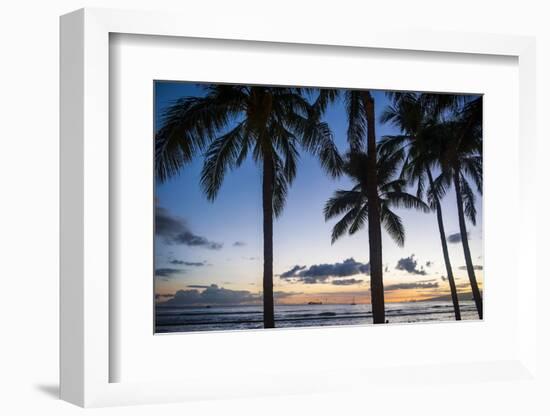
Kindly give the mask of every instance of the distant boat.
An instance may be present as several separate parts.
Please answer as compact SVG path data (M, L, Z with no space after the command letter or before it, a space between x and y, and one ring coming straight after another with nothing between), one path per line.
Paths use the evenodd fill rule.
M308 305L322 305L322 302L320 301L312 301L308 302Z
M351 303L349 304L352 305L356 305L355 298L354 296L353 299Z

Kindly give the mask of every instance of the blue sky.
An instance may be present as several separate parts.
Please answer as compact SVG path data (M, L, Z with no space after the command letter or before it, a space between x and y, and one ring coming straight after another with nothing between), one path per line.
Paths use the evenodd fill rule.
M192 290L200 292L212 284L228 290L255 293L261 289L262 262L261 170L250 158L241 167L227 174L215 202L208 202L198 184L203 160L197 156L177 177L156 186L157 209L161 209L163 215L176 220L188 234L189 240L176 242L157 237L155 244L157 274L155 278L155 293L169 295L178 290ZM290 189L283 214L274 223L274 275L280 275L297 265L309 268L315 265L342 265L345 260L352 258L358 263L368 263L368 233L365 229L353 236L345 236L332 245L330 240L331 230L336 221L325 222L321 209L336 189L350 187L347 179L332 180L321 170L318 160L302 151L298 167L297 176ZM443 295L448 293L448 285L440 277L445 274L435 213L427 214L410 210L395 210L402 218L406 233L405 247L399 248L385 233L383 239L383 260L386 267L384 279L387 286L418 282L417 288L387 294L395 300ZM337 303L358 295L358 301L368 301L368 275L360 273L346 276L355 279L357 283L337 286L329 281L312 284L305 284L275 277L275 290L284 292L280 302L298 303L321 297ZM195 84L176 82L155 82L155 128L160 128L162 112L178 98L202 95L204 90ZM340 151L347 150L346 132L348 121L341 101L328 107L325 117L333 132L335 141ZM478 220L476 228L469 224L472 255L475 264L482 266L482 222L481 196L477 197ZM456 202L452 188L442 202L446 234L458 233ZM461 244L448 244L457 283L467 291L466 272L459 268L465 264ZM377 119L389 103L383 91L373 91ZM400 132L391 126L376 122L377 139ZM408 271L397 267L401 259L401 264L417 265ZM480 266L477 275L481 282L483 273Z

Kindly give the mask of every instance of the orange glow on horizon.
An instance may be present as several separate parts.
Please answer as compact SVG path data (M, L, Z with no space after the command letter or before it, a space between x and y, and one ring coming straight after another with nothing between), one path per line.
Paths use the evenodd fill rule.
M289 283L278 284L274 285L275 299L275 304L284 305L302 305L311 302L321 302L325 304L367 304L371 303L369 282L365 281L364 283L350 287L336 286L329 283L317 285ZM426 301L432 299L450 300L450 290L448 282L432 278L431 281L437 281L438 285L434 287L418 288L406 288L390 289L385 291L385 302L390 303ZM196 290L200 292L204 290L191 283L184 285L180 282L166 281L157 281L155 287L155 294L160 295L156 301L160 303L169 300L173 294L180 290ZM261 297L260 283L243 282L232 284L228 283L217 286L230 290L247 291ZM471 291L467 276L457 276L456 280L458 294L466 298ZM403 279L388 277L384 282L386 287L396 284L404 283ZM479 288L483 292L483 273L477 276ZM257 304L262 304L259 299ZM278 291L281 295L277 295Z

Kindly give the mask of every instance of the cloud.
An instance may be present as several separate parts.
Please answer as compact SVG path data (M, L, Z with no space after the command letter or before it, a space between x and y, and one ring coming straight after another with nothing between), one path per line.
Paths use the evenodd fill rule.
M288 278L297 277L299 272L307 268L305 267L307 266L301 266L297 265L290 269L289 271L285 272L280 275L281 278Z
M208 285L210 286L194 285L191 289L179 290L175 294L173 298L165 302L166 305L192 305L205 304L228 305L236 305L246 303L258 303L261 299L261 295L245 290L234 290L226 289L215 284ZM200 291L196 289L204 289Z
M473 265L474 270L483 270L483 266L481 265ZM462 270L467 270L466 266L460 266L459 269Z
M461 242L461 234L459 233L455 233L447 236L447 241L452 244L456 244ZM469 240L470 236L468 232L467 235L467 236Z
M395 269L400 270L402 270L412 274L422 275L426 275L426 271L422 268L417 270L417 262L414 258L414 254L411 255L411 256L404 258L399 259L395 268Z
M206 262L192 262L174 259L175 260L172 260L168 263L175 265L183 265L190 266L201 267L206 265Z
M163 280L167 281L175 277L176 275L185 273L185 269L165 268L159 268L155 270L155 277L160 277L162 281Z
M155 299L170 298L174 296L174 294L155 294Z
M353 258L349 258L340 263L326 264L317 264L309 267L296 265L288 271L281 274L280 277L284 279L292 280L295 282L301 282L308 284L324 283L334 278L351 276L359 274L370 274L370 267L368 263L363 263L355 261Z
M424 289L439 288L439 282L413 282L411 283L401 283L389 285L385 286L385 291L391 291L407 289Z
M333 285L346 286L350 285L359 284L363 282L365 280L359 279L351 278L349 279L345 279L333 280L332 283Z
M233 244L234 247L241 247L246 246L246 242L240 241L235 241Z
M157 206L155 216L155 231L156 235L163 239L168 244L181 245L185 245L193 247L201 247L213 250L218 250L223 247L223 243L214 242L209 240L205 237L194 234L189 228L185 220L181 218L171 215L167 209Z
M199 305L230 305L253 304L259 304L262 300L262 293L254 293L247 290L236 290L226 289L215 284L210 285L188 285L189 289L179 290L174 294L172 298L163 303L165 305L176 306ZM298 294L298 292L294 292L274 291L274 298L278 299Z

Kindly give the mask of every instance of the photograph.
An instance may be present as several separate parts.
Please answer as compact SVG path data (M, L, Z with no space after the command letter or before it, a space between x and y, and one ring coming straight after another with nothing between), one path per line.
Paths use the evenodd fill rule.
M154 274L154 333L172 333L383 324L405 324L483 320L483 98L482 94L291 86L231 84L154 80Z

